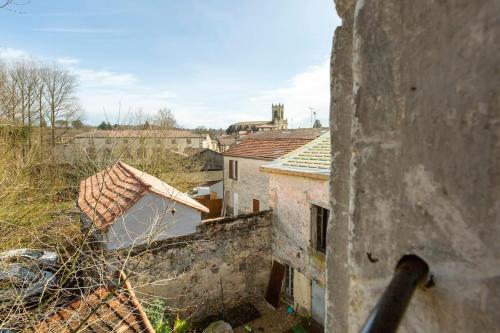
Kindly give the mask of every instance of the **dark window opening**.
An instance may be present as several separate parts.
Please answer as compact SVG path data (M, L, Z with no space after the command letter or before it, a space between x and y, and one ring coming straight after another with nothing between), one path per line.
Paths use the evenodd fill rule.
M313 246L318 252L326 253L326 243L327 227L329 216L329 210L319 206L313 205L312 208L312 219L311 223L312 229L312 238Z
M285 264L285 294L291 297L293 297L293 285L294 271L293 267L289 266L290 265Z

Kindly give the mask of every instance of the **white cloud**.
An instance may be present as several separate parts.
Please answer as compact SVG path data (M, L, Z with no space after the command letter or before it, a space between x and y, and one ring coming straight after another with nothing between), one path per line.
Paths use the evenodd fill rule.
M64 66L71 66L76 65L80 63L80 60L75 58L69 57L61 57L56 60L56 62Z
M26 52L22 50L18 49L4 47L0 47L0 60L3 61L8 62L20 60L25 59L29 59L30 55Z
M90 34L111 33L117 32L115 30L109 29L103 29L81 28L39 28L37 29L33 29L33 31L42 32L64 33L71 33Z
M270 110L271 103L281 103L285 105L285 115L288 119L290 126L297 127L305 127L310 126L310 107L317 113L317 118L322 122L323 126L327 126L329 117L330 92L329 61L326 61L319 65L309 67L304 71L293 76L285 86L271 90L265 91L257 96L250 99L250 101L257 105L267 105Z
M83 87L84 86L90 87L103 86L110 86L114 87L119 86L125 86L133 84L136 82L136 78L133 74L127 73L117 73L108 71L87 69L72 69L73 73L77 75Z

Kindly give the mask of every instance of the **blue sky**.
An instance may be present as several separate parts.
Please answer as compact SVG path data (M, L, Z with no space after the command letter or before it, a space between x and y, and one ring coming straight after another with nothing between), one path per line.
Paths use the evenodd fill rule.
M285 115L293 127L310 126L310 107L314 108L324 125L328 120L329 90L329 59L334 30L340 23L331 0L169 0L160 1L98 0L76 1L36 0L19 0L23 5L12 6L7 10L0 10L0 60L7 61L22 57L31 57L51 62L56 62L74 72L79 78L78 94L84 113L84 122L96 124L105 119L114 122L126 123L136 118L140 109L143 116L154 114L160 107L167 107L173 111L180 124L186 127L204 126L223 128L236 121L270 119L271 103L285 103Z

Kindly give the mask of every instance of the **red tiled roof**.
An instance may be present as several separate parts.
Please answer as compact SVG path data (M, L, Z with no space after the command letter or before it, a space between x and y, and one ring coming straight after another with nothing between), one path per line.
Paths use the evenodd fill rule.
M73 332L79 327L78 332L112 332L135 333L153 333L155 332L136 297L130 285L127 280L121 290L112 290L105 287L101 287L73 302L49 316L46 320L31 328L24 330L24 332L43 333L65 333Z
M263 160L273 160L282 156L310 142L313 139L299 139L295 138L283 139L264 139L248 138L237 145L224 152L224 156L240 157Z
M120 216L130 208L147 192L151 192L187 205L204 212L209 212L207 208L188 196L155 177L132 167L122 162L117 162L116 164L84 180L80 184L80 190L78 200L78 205L81 210L90 220L94 222L97 228L105 230Z

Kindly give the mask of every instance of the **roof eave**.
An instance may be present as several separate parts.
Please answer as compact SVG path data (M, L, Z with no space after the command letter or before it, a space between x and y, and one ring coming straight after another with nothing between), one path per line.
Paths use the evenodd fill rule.
M330 179L330 175L325 173L321 173L311 172L303 170L299 170L283 169L273 166L261 166L259 171L270 173L280 174L287 175L303 177L321 180L328 180Z

